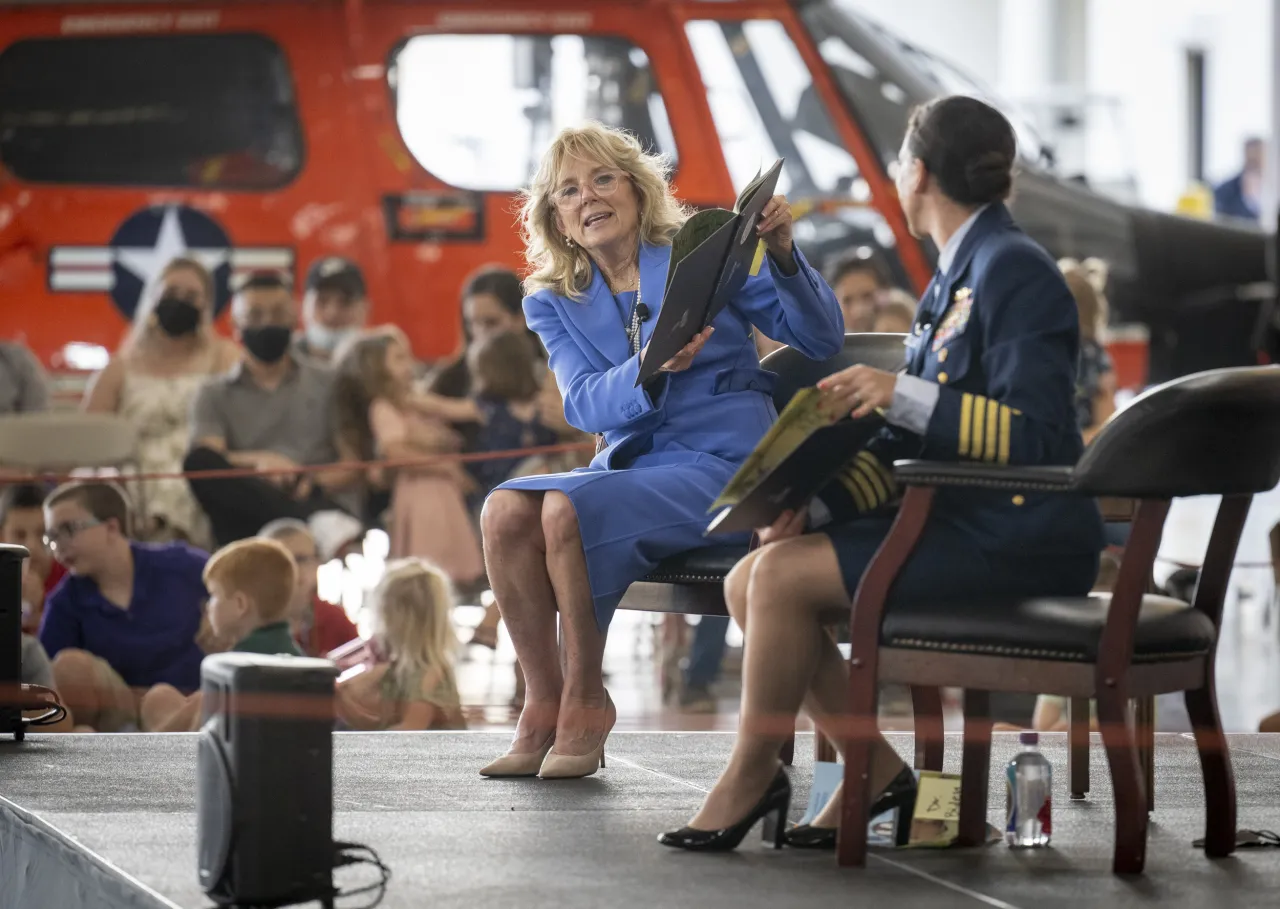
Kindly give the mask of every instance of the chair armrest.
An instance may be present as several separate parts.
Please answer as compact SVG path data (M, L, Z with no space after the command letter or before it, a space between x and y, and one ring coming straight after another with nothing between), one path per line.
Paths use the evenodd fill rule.
M903 486L960 486L1013 491L1059 492L1064 493L1074 492L1073 468L1068 466L1026 466L1016 467L976 462L946 462L911 460L895 461L893 474L896 481Z

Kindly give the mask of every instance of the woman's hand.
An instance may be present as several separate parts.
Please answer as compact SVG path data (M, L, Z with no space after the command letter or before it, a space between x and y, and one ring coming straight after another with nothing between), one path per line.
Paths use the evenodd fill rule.
M771 526L756 530L761 546L802 535L804 531L808 516L807 509L802 509L797 511L786 510L780 515Z
M856 365L827 377L818 383L825 404L840 412L848 411L853 418L862 418L875 411L887 409L892 404L897 378L896 374L862 365Z
M791 208L785 196L780 194L774 196L763 208L757 227L757 233L764 241L768 250L779 263L786 264L792 260L793 248L793 216Z
M708 326L692 339L679 353L674 356L661 367L660 371L673 373L685 371L690 367L694 358L702 349L715 331L714 327ZM647 343L641 355L641 360L647 352Z

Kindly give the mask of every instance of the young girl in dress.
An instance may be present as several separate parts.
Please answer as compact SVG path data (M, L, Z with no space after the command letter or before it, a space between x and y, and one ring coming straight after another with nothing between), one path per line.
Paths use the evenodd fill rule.
M415 459L457 450L461 442L447 421L468 419L474 412L474 404L415 391L412 355L405 335L395 327L384 327L355 338L339 355L335 399L337 431L344 448L364 459ZM469 518L465 500L474 484L460 463L452 462L418 467L394 468L392 512L388 525L391 557L423 556L442 568L453 583L467 590L483 579L483 560L477 535Z
M397 730L464 729L466 725L462 714L453 661L458 642L451 618L454 600L450 584L443 572L421 559L393 561L372 594L373 648L379 657L374 666L339 683L336 713L353 730Z

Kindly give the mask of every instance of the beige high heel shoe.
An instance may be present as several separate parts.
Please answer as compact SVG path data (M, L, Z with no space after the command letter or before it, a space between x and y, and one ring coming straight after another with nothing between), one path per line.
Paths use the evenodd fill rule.
M553 749L546 756L538 773L539 779L569 779L580 778L592 775L599 769L605 769L605 743L609 734L616 722L616 710L606 690L606 710L609 716L605 731L598 746L589 753L582 755L573 755L558 753Z
M531 777L539 775L539 770L552 747L554 742L554 732L539 750L531 752L508 753L498 758L480 770L480 775L492 778L508 778Z

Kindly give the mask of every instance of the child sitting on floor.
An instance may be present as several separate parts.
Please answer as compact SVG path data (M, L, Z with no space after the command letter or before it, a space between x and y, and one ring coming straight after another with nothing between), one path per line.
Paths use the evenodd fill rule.
M300 655L292 636L287 616L296 583L296 568L292 554L279 541L260 538L249 538L232 543L216 552L208 561L203 572L204 583L209 592L208 617L215 635L221 639L237 641L231 651L273 655ZM199 725L201 694L197 692L185 697L172 686L161 684L153 687L143 697L140 710L144 731L195 731Z
M258 536L280 542L291 554L297 568L297 578L287 617L295 643L303 654L312 657L322 657L359 636L358 630L341 606L322 599L318 593L318 572L320 561L317 543L308 525L298 519L282 518L269 523L260 530Z
M449 581L443 572L419 558L390 562L385 575L372 594L373 643L380 662L338 683L337 714L353 730L394 730L465 729L453 665L458 642L451 618L454 600Z

